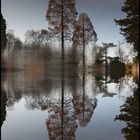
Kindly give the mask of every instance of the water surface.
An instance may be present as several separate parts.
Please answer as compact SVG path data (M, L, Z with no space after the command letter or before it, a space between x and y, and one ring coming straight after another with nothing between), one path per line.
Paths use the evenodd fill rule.
M135 96L137 88L136 84L131 77L124 76L119 79L115 80L109 77L107 80L103 76L99 77L92 73L86 73L78 72L74 65L65 65L65 70L62 74L60 63L47 63L34 61L28 61L31 65L26 70L22 70L2 73L1 84L1 102L2 107L1 110L1 136L2 140L125 140L129 138L131 139L135 134L136 140L138 137L137 129L138 125L138 121L132 121L125 116L126 120L118 116L120 114L124 115L120 111L122 105L127 104L128 109L132 107L134 110L132 114L138 119L138 106L139 102ZM129 128L127 121L132 122L132 127ZM123 131L124 128L131 130L129 131ZM129 103L129 100L132 100L133 104Z

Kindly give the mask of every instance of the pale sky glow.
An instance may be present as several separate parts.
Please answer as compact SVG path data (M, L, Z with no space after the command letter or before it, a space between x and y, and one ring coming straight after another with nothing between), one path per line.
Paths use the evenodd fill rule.
M23 42L25 37L25 32L30 29L38 30L43 29L47 29L47 22L45 18L46 13L48 5L48 0L2 0L1 3L2 13L7 22L8 29L13 29L16 37L19 37ZM114 18L118 19L123 17L124 15L121 10L124 0L77 0L76 3L76 8L78 12L79 16L81 12L86 12L90 18L93 24L95 30L97 34L98 38L97 44L102 44L102 42L112 42L116 43L123 38L120 34L119 28L114 22Z

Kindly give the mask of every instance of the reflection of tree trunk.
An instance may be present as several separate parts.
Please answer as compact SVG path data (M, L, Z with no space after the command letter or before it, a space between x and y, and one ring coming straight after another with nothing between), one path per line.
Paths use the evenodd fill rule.
M83 72L83 119L84 121L84 117L85 107L85 69Z
M105 69L106 67L105 72L106 70L105 75L105 89L107 95L107 80L108 74L108 70L107 57L107 48L106 46L105 55Z
M4 91L2 87L1 92L1 128L2 126L2 125L6 118L6 105L7 99L5 91Z
M62 45L62 60L64 60L64 12L63 14L64 10L64 1L62 0L62 7L61 20L61 27L62 25L61 29L62 27L61 34L61 39L62 43L61 41Z
M127 98L125 102L121 107L120 105L120 112L121 112L118 116L117 114L114 120L116 121L117 120L125 122L128 125L124 126L126 127L121 129L122 133L127 140L133 140L131 139L139 140L139 88L138 88L134 90L134 94L132 96L128 97Z
M73 50L73 58L74 68L73 66L74 70L74 77L77 73L77 56L76 58L77 51L77 47L74 47Z
M61 119L62 133L62 140L65 138L63 138L64 132L64 123L63 125L64 119L63 117L64 113L64 81L65 83L64 78L64 66L63 62L64 64L64 59L62 59L62 68L61 79L62 81L61 82L62 86L61 84L62 88L61 86L62 90L61 97L61 108L62 110L61 115Z
M85 31L84 27L85 29L84 24L84 19L83 22L83 121L84 119L85 106L84 101L85 103Z
M107 94L107 77L105 77L105 94Z
M108 70L107 57L107 48L106 46L105 58L105 65L106 71L105 75L106 73L105 78L107 84L107 82Z
M62 81L62 95L61 99L62 97L61 102L61 106L62 110L61 115L61 119L62 133L62 140L65 138L63 138L64 132L64 116L63 118L64 114L64 83ZM62 73L62 75L63 75L63 74ZM63 80L63 77L62 78Z
M63 118L64 113L63 115L64 111L64 64L65 66L64 61L64 24L63 26L64 22L63 24L64 18L64 14L63 16L64 12L63 14L64 10L64 1L62 0L62 6L61 21L61 27L62 25L61 29L62 27L61 35L61 39L62 43L61 41L62 45L62 65L61 63L62 71L62 75L61 73L62 79L61 78L62 82L61 80L62 84L62 97L61 104L62 110L61 114L62 116L61 120L62 132L62 140L65 139L63 137L64 133L63 135L64 130L63 132L64 129Z
M85 71L85 30L84 27L85 29L84 24L84 19L83 21L83 74Z

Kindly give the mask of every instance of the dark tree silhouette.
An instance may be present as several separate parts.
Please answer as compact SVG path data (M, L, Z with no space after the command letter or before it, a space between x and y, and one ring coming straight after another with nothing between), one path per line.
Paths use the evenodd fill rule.
M5 71L6 70L5 66L5 62L4 57L2 57L3 52L6 47L6 40L7 42L6 37L6 22L4 18L3 17L2 12L1 15L1 71Z
M122 19L118 20L115 19L116 24L120 25L121 26L120 31L121 29L121 35L122 33L125 37L127 41L128 42L133 44L136 51L140 50L139 49L139 0L126 0L124 3L123 7L122 5L122 11L126 13L126 17Z
M126 100L125 104L121 106L121 110L120 108L121 114L116 116L115 120L118 120L126 122L127 124L126 128L124 128L122 129L122 133L123 133L126 139L127 140L139 140L139 89L136 89L133 96L128 97Z
M5 122L6 116L6 105L7 99L6 94L2 87L1 88L1 127L2 127L4 120Z
M6 22L1 13L1 51L3 51L6 47Z

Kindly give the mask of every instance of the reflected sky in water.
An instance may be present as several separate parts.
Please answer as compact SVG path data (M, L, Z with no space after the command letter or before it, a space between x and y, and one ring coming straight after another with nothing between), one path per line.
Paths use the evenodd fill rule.
M117 79L113 79L108 75L108 79L105 79L105 74L102 69L99 73L93 73L86 70L85 73L80 69L78 64L72 62L76 62L70 54L65 58L64 73L61 72L61 65L60 56L57 56L55 52L49 59L43 58L40 50L39 54L34 53L30 56L31 52L27 52L20 57L20 53L15 51L19 56L7 56L6 66L10 65L12 59L12 64L17 67L17 70L12 72L7 68L7 72L2 73L1 82L1 117L2 119L1 124L2 140L86 140L125 140L126 135L123 129L127 127L127 122L125 119L121 121L114 121L120 119L119 117L115 118L120 114L121 106L127 104L127 100L133 99L134 93L138 87L137 85L131 77L124 76ZM138 103L132 108L137 108ZM137 110L136 110L135 116L138 116ZM80 56L78 56L79 61ZM130 109L132 104L130 104ZM19 60L22 58L22 61Z
M61 74L55 74L55 78L49 75L43 76L40 74L29 77L27 72L23 71L21 72L17 72L10 74L6 73L3 77L2 82L2 90L3 88L2 96L6 96L3 98L3 103L6 102L6 108L4 105L4 110L6 110L6 116L5 121L3 121L1 132L2 132L2 140L37 140L39 139L44 140L48 139L53 140L85 140L85 139L89 140L93 139L98 140L106 140L104 139L113 140L124 140L123 135L121 132L122 128L126 127L126 122L114 121L116 115L120 113L120 106L124 104L126 98L133 94L133 90L136 88L136 84L131 80L133 79L127 77L123 77L120 82L123 80L124 81L121 90L118 91L118 87L120 83L107 83L107 89L104 89L104 80L103 82L96 80L94 76L89 74L85 74L85 81L83 81L83 78L77 75L73 76L72 77L72 73L64 73L66 74L64 87L62 87L61 82ZM64 88L64 94L62 94L62 88ZM99 87L99 82L102 83ZM110 96L112 91L113 95Z

